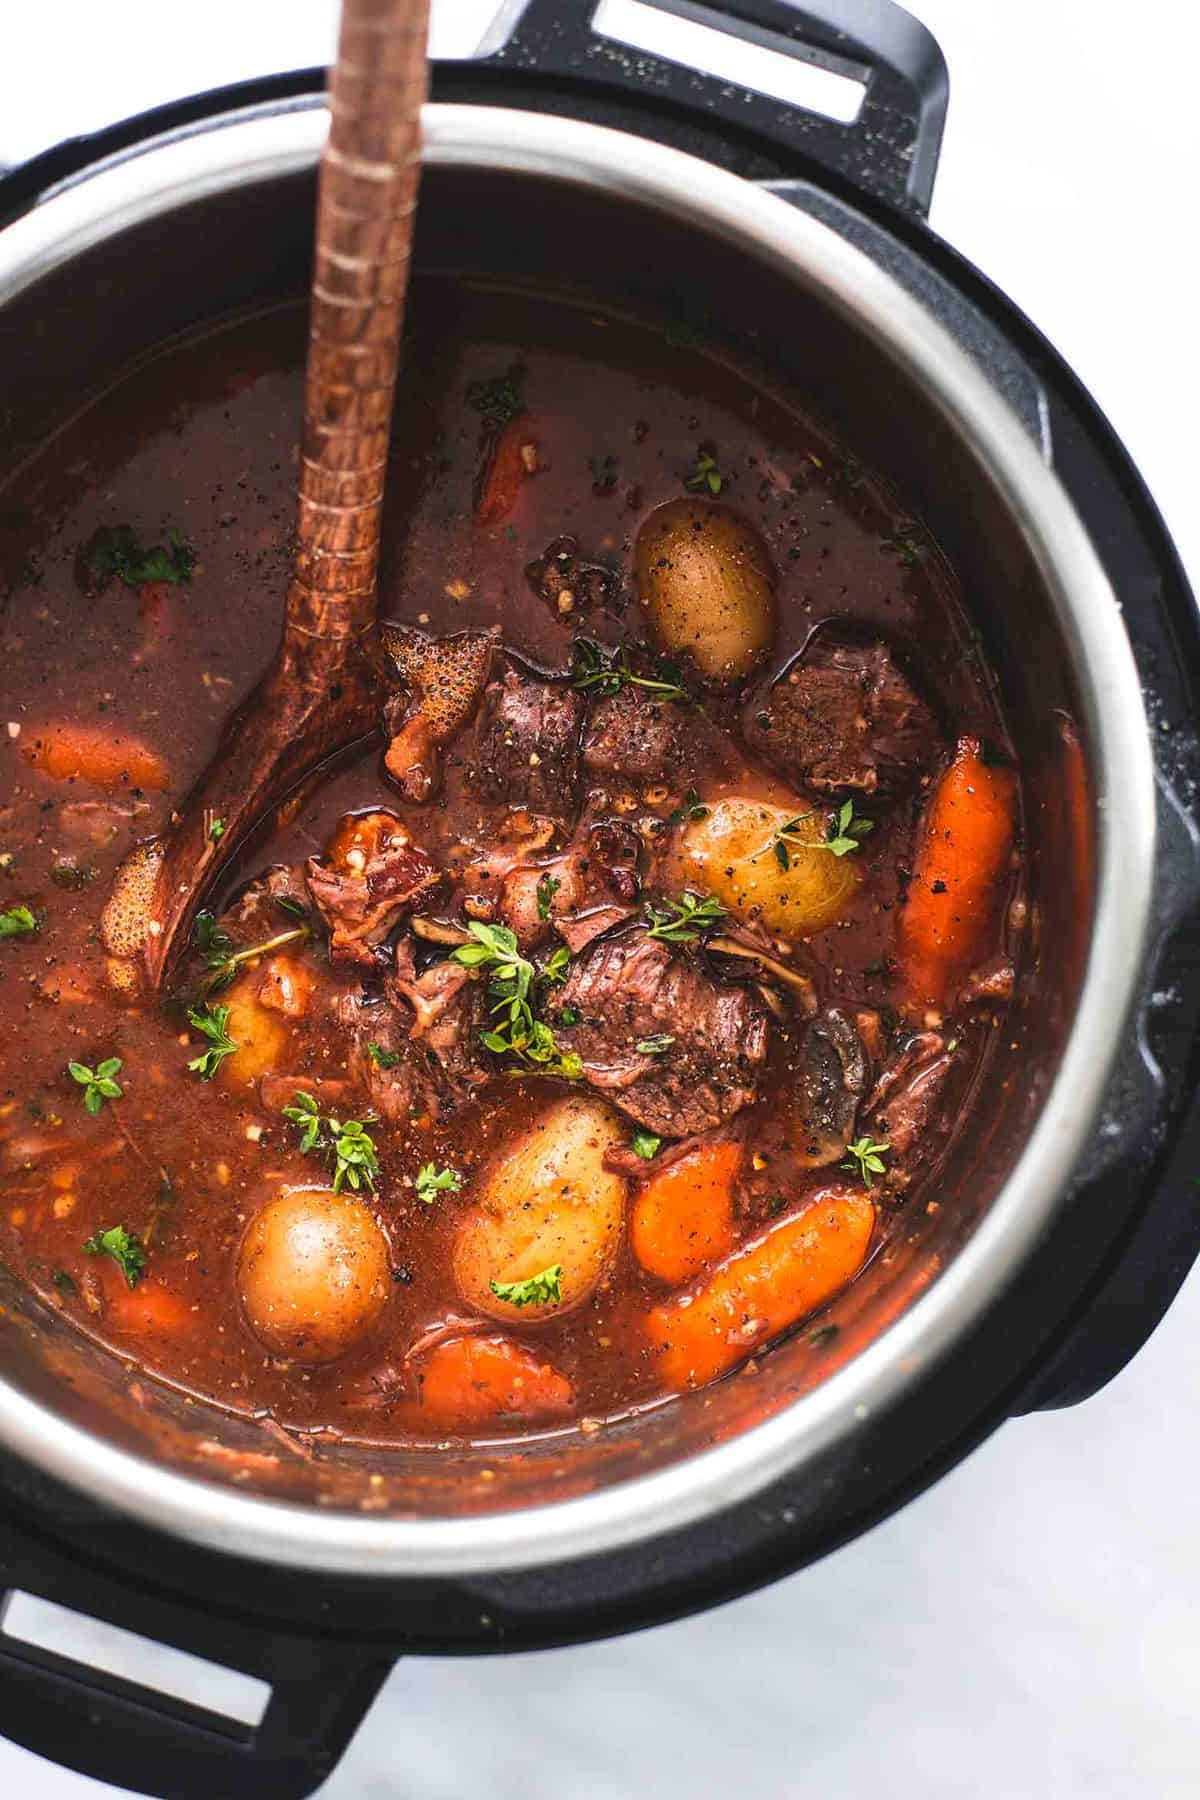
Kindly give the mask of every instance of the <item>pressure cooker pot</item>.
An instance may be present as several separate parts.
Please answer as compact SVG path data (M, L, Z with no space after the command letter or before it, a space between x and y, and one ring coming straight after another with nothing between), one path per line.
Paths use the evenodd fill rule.
M54 1661L0 1647L0 1724L13 1737L113 1779L156 1780L161 1793L304 1793L328 1769L392 1656L404 1648L521 1649L665 1618L799 1565L901 1503L1013 1411L1080 1398L1110 1376L1150 1331L1196 1251L1196 1227L1177 1172L1195 1141L1195 1027L1200 981L1187 932L1200 892L1192 821L1196 640L1193 605L1167 537L1124 453L1067 369L1014 309L924 226L945 104L945 71L930 38L895 9L871 9L875 37L783 0L741 0L705 20L866 82L858 120L845 126L790 111L659 59L630 56L591 29L588 8L532 5L507 41L472 63L439 66L426 119L418 271L551 295L681 330L789 392L886 481L946 551L1002 691L1024 778L1029 953L966 1140L937 1172L937 1207L916 1209L814 1332L798 1332L740 1375L604 1429L443 1448L315 1443L307 1455L263 1455L263 1428L131 1375L0 1269L0 1551L3 1579L265 1673L278 1691L263 1727L243 1740L110 1689L89 1694ZM0 184L0 495L31 449L110 370L210 321L304 291L311 257L315 166L328 121L315 75L212 96L56 152ZM1064 719L1074 723L1086 773L1086 842L1064 829ZM96 1722L71 1749L52 1728L64 1711Z

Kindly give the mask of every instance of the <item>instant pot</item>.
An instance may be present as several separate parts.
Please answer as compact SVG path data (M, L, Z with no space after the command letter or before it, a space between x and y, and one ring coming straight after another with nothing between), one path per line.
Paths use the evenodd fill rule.
M925 225L947 102L946 67L929 33L885 0L655 0L660 10L851 78L864 92L850 123L810 114L604 37L588 0L531 0L504 41L433 71L417 268L529 285L661 322L778 375L925 520L952 559L1004 690L1025 779L1032 950L968 1136L937 1171L938 1209L914 1209L895 1240L824 1317L741 1375L605 1432L436 1451L287 1442L149 1382L83 1339L0 1272L0 1592L22 1590L260 1677L273 1691L260 1726L241 1726L0 1635L0 1730L28 1748L94 1776L175 1800L297 1800L325 1779L398 1655L529 1650L632 1629L714 1604L808 1563L900 1507L1010 1416L1082 1401L1117 1373L1154 1328L1200 1248L1198 1026L1197 613L1173 547L1135 468L1071 370L1012 304ZM317 159L325 128L321 70L202 96L50 152L0 181L0 482L48 421L76 407L98 377L160 341L237 310L306 289ZM1090 786L1087 845L1070 844L1062 717L1077 722Z

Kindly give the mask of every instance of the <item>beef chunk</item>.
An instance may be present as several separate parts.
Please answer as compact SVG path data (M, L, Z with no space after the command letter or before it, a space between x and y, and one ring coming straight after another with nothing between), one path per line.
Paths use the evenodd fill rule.
M621 821L598 820L583 828L565 853L540 865L522 865L508 871L501 892L499 911L504 922L514 931L523 950L534 948L557 933L575 955L602 932L633 916L639 885L636 869L640 845L639 835Z
M584 1078L636 1122L664 1137L684 1137L712 1130L752 1101L768 1049L769 1015L758 996L745 989L718 985L692 958L637 928L594 942L573 964L565 984L555 995L549 1017L561 1048L580 1055Z
M1012 961L1003 955L997 955L971 972L959 992L958 1005L965 1007L977 1004L991 1004L1002 1005L1011 999L1015 988L1015 970Z
M308 898L302 870L277 863L264 870L243 888L221 920L222 927L236 926L235 937L252 942L286 929L288 921L299 923L308 910Z
M801 1132L795 1150L803 1168L823 1167L840 1159L853 1136L857 1110L865 1089L867 1070L862 1044L851 1020L837 1008L830 1008L807 1023L800 1044L795 1103Z
M885 645L845 646L815 651L777 683L750 712L743 727L749 748L794 785L825 792L850 790L896 792L912 782L935 759L940 733L932 714L895 665Z
M646 1184L698 1149L726 1142L741 1144L745 1141L746 1114L732 1126L663 1144L651 1159L644 1158L631 1144L619 1145L607 1149L602 1160L604 1167L622 1175L637 1187Z
M572 914L559 918L555 923L555 929L572 956L577 956L602 935L634 917L638 909L622 902L610 901L586 905Z
M593 705L583 740L583 763L589 773L602 779L624 782L639 788L658 782L677 783L684 763L687 715L682 707L628 683L612 695L600 698Z
M556 617L569 617L588 610L593 606L606 604L612 595L616 582L611 572L599 565L586 563L580 558L578 542L573 536L565 535L554 539L541 557L527 565L525 572L533 592L546 602Z
M898 1191L910 1184L916 1165L926 1160L946 1134L948 1122L940 1115L945 1086L957 1058L939 1033L930 1031L910 1036L880 1075L864 1112L864 1127L889 1145L887 1184Z
M375 961L374 952L400 920L443 879L430 857L414 843L401 821L392 814L380 811L361 817L348 816L329 845L325 859L310 858L306 866L307 890L329 929L332 960L370 965Z
M525 679L510 670L500 682L492 683L485 692L477 721L471 768L472 785L482 797L549 817L565 825L573 822L576 815L580 733L585 709L582 697L570 687Z

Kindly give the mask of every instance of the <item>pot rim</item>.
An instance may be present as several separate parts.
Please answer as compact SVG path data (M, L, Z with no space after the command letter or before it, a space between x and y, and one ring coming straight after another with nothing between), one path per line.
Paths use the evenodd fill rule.
M802 284L861 328L916 380L989 476L1020 528L1042 575L1079 682L1087 732L1095 753L1098 836L1096 899L1087 969L1058 1071L1019 1158L969 1239L934 1283L844 1368L769 1419L667 1468L579 1497L499 1513L430 1520L369 1516L256 1497L168 1468L70 1423L0 1379L0 1442L47 1473L142 1522L209 1548L314 1571L408 1577L510 1571L615 1550L717 1513L847 1439L946 1353L1014 1275L1064 1200L1063 1171L1073 1168L1095 1118L1135 990L1148 933L1156 835L1153 763L1138 675L1114 594L1070 500L1018 420L948 333L891 277L825 225L763 189L702 160L638 137L577 120L495 107L434 104L424 110L424 158L430 166L481 169L549 178L679 216ZM328 115L320 103L268 113L235 113L123 154L57 190L0 234L0 304L105 237L207 195L313 166L325 135Z

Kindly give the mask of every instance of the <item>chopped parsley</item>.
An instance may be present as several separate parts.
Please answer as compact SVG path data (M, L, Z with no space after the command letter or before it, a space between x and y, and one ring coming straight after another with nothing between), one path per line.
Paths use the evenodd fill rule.
M73 1276L65 1268L58 1268L53 1271L51 1278L52 1284L57 1291L69 1296L75 1296L78 1292L78 1286Z
M83 1097L86 1111L93 1116L99 1113L105 1101L123 1097L123 1090L115 1078L122 1068L122 1059L113 1056L99 1063L94 1069L74 1061L68 1063L68 1071L74 1080L85 1089Z
M102 527L95 532L82 551L83 568L97 588L102 588L114 576L131 588L151 582L163 582L175 585L190 583L196 560L195 551L178 530L172 529L168 534L168 545L143 548L131 525L124 524L113 527Z
M653 1056L660 1056L666 1054L675 1042L675 1037L671 1034L656 1034L635 1042L635 1049L638 1054Z
M84 1242L82 1249L87 1256L107 1256L117 1263L124 1275L129 1289L135 1289L144 1273L147 1259L145 1249L140 1240L120 1225L99 1232Z
M211 821L208 828L208 839L216 844L225 835L227 827L225 821L219 817L214 817Z
M705 491L714 496L719 495L723 486L723 478L719 469L713 447L701 445L695 461L685 479L685 486L688 491Z
M314 1096L299 1090L295 1096L295 1105L283 1109L283 1116L298 1126L301 1132L299 1148L305 1154L318 1149L332 1161L334 1174L333 1191L338 1194L345 1183L356 1191L364 1184L373 1189L380 1169L374 1142L364 1125L372 1121L349 1120L344 1123L333 1117L322 1117Z
M589 639L578 639L573 647L572 685L577 691L605 698L615 695L626 685L636 686L667 701L687 704L691 698L680 682L637 675L630 665L625 647L607 651Z
M657 1153L663 1141L661 1137L639 1127L635 1129L630 1141L631 1147L637 1155L647 1161L652 1160Z
M524 1280L513 1282L489 1282L490 1289L498 1298L519 1309L527 1305L561 1304L562 1264L554 1264Z
M891 1149L887 1141L876 1143L868 1136L863 1136L847 1145L848 1160L840 1166L845 1170L858 1173L868 1189L872 1186L871 1174L886 1174L886 1168L881 1157Z
M549 921L554 897L561 887L561 881L546 873L539 879L536 889L537 913L539 921Z
M416 1177L415 1186L417 1197L427 1205L432 1205L437 1194L444 1191L458 1192L463 1184L463 1177L457 1170L447 1167L440 1169L431 1161L420 1168Z
M20 904L0 912L0 939L27 933L34 933L39 930L39 922L37 917L27 905Z
M375 1066L383 1070L388 1070L398 1065L402 1059L402 1053L384 1048L377 1041L369 1041L366 1047L368 1057Z
M229 1006L205 1006L203 1011L188 1009L188 1019L193 1027L209 1040L207 1049L188 1063L188 1069L199 1074L202 1080L212 1081L226 1057L235 1053L241 1046L228 1035Z
M677 901L668 901L662 909L647 904L645 910L648 923L647 936L668 942L681 944L695 942L701 934L717 925L726 914L726 910L713 895L702 898L690 892L684 892Z
M537 972L533 964L520 954L515 934L507 927L471 921L468 928L473 941L455 948L451 958L469 969L487 970L490 976L488 992L494 1023L479 1034L483 1045L497 1055L511 1055L541 1072L578 1080L583 1069L579 1056L561 1051L550 1027L535 1017L533 1003ZM551 959L545 974L551 980L562 980L570 954L560 948Z

